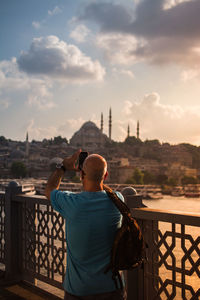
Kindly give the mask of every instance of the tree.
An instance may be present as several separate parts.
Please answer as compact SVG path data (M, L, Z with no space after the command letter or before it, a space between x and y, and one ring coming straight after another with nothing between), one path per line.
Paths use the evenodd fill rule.
M171 186L176 186L178 183L178 179L174 177L172 177L168 179L168 184Z
M131 177L132 178L128 178L125 182L125 184L135 184L135 182L133 178Z
M16 178L25 177L27 173L27 171L26 167L23 162L19 161L15 161L17 162L13 162L11 166L11 171L12 175Z
M190 176L184 176L181 180L181 181L183 185L190 184L196 184L198 182L197 178Z
M142 141L134 136L130 136L126 138L124 142L125 144L130 145L141 145L144 143Z
M143 142L147 145L152 146L160 146L161 145L159 140L155 139L153 140L145 140L145 142Z
M160 174L156 176L156 183L160 185L167 184L168 183L168 179L167 175L164 174Z
M8 141L7 140L4 136L0 136L0 144L6 146L8 145Z
M144 184L151 184L155 183L155 176L151 173L149 171L145 171L143 172L144 176L143 178Z
M54 137L53 142L54 144L59 145L63 143L63 142L68 143L67 139L65 138L60 137L62 136L56 136L58 137Z
M144 174L137 168L136 167L133 173L133 176L132 177L136 184L142 184L145 182L143 180Z

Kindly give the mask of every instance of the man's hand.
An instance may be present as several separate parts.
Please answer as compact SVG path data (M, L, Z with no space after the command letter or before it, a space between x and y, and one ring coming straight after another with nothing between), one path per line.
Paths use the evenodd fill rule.
M81 151L81 149L78 150L78 151L74 153L71 157L67 157L63 160L63 164L66 170L70 170L79 171L78 167L76 167L76 163L78 159L79 155Z
M61 169L57 169L51 174L48 180L45 191L45 195L49 201L51 192L52 191L55 189L59 189L59 188L61 181L62 178L64 174L64 171ZM63 164L66 170L70 170L79 171L77 167L76 166L76 162L78 159L81 149L76 152L70 157L68 157L63 160Z

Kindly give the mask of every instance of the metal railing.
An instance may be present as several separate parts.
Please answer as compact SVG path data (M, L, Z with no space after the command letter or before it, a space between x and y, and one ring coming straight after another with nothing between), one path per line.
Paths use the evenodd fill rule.
M196 214L168 211L164 211L146 208L142 208L138 209L132 209L132 214L138 221L143 231L144 238L148 246L147 251L147 261L144 265L144 269L139 271L137 275L143 279L138 282L139 291L141 291L139 299L151 300L156 299L188 299L186 300L200 299L200 214ZM129 282L133 280L130 275Z
M163 299L200 299L200 239L199 235L200 231L200 214L195 214L161 211L145 208L131 209L133 215L138 221L142 229L147 246L147 260L142 268L126 272L127 282L128 299L146 300ZM5 264L5 274L7 279L24 280L34 283L34 279L38 279L43 282L62 289L62 284L64 277L66 265L65 225L62 217L56 212L52 208L49 202L45 197L39 196L28 196L22 193L22 187L13 187L7 189L6 194L0 193L0 263Z
M0 264L3 266L5 266L5 235L4 237L5 231L5 193L1 192L0 193Z

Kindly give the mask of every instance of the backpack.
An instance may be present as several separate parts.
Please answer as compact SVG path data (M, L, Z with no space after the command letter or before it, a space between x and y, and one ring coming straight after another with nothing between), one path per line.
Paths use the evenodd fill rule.
M117 230L112 247L111 252L111 258L110 262L105 271L106 274L110 269L112 272L112 278L115 282L116 288L118 288L118 284L117 277L119 280L121 290L123 287L122 281L120 276L119 271L124 270L130 270L135 268L139 266L143 263L145 255L145 251L144 240L140 227L136 221L131 215L130 209L128 207L109 187L104 185L104 189L109 197L113 202L123 216L122 223L121 227Z

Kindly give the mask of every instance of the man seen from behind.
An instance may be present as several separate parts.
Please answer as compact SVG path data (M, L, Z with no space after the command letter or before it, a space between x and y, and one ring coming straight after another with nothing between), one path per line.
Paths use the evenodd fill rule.
M67 264L66 273L64 282L65 300L125 300L125 295L124 290L117 289L112 278L112 272L110 271L105 274L105 271L110 261L111 250L116 231L121 225L121 214L107 195L103 187L103 183L107 176L107 164L105 159L101 156L97 154L89 155L84 162L80 174L83 187L83 192L75 193L68 191L59 191L60 184L65 172L73 170L78 171L76 165L80 152L80 150L70 157L65 158L62 163L53 173L48 180L45 192L46 197L50 200L54 209L62 215L66 222ZM117 195L123 200L121 193L117 192Z

